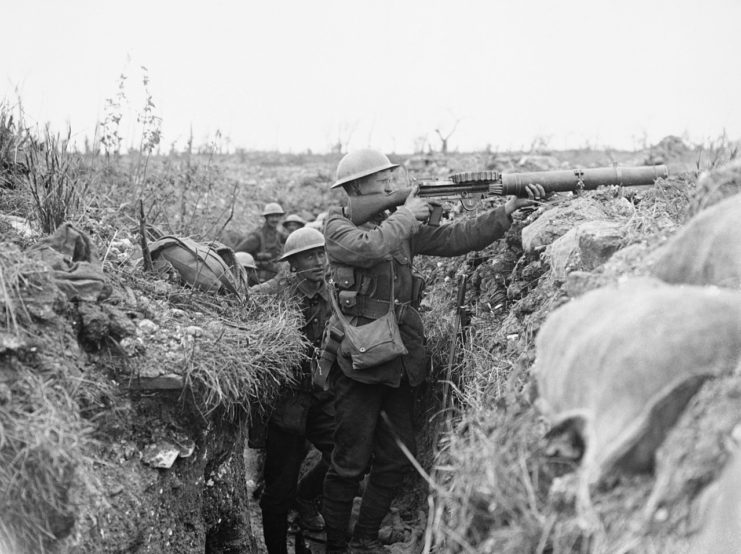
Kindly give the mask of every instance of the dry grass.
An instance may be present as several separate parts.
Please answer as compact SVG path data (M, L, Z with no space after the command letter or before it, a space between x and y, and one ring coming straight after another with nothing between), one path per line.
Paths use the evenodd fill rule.
M186 382L198 395L198 404L205 406L206 413L219 408L233 416L240 410L249 411L256 404L264 406L275 397L280 387L293 380L294 372L300 365L308 346L299 330L301 325L301 314L295 306L288 306L277 302L267 307L253 306L230 313L223 321L227 322L216 341L202 344L198 357L190 359L185 375Z
M505 330L499 326L493 333L486 321L474 321L475 331L465 349L456 401L461 406L452 429L440 442L441 449L432 472L433 478L445 493L435 495L431 516L432 542L445 552L496 552L509 553L532 552L570 552L587 540L573 525L573 513L560 513L548 502L548 491L556 471L564 470L544 462L540 441L545 429L530 401L529 374L523 363L516 362L510 353L493 345L506 343Z
M34 202L36 217L44 233L52 233L58 226L76 216L83 209L91 178L84 166L81 156L69 150L70 130L65 137L54 135L47 129L44 141L27 150L25 161L28 171L25 181Z
M17 543L24 546L29 552L42 552L59 536L64 536L74 521L74 514L68 502L68 492L76 476L76 470L87 463L86 449L91 427L79 417L77 404L63 379L36 375L30 371L23 371L9 388L10 400L0 405L0 487L2 491L0 498L1 525Z
M0 102L0 212L16 215L24 215L28 213L31 207L29 200L21 190L20 186L28 170L23 162L26 149L33 145L33 140L28 132L19 121L17 117L13 116L11 108L5 103Z
M4 380L0 385L0 532L18 545L21 552L44 552L58 536L65 536L74 520L68 501L68 488L85 473L76 470L90 462L85 452L88 445L91 428L80 416L76 397L79 391L79 381L70 374L71 368L61 360L59 339L48 328L35 330L32 316L24 300L51 285L49 276L43 267L24 258L19 251L10 245L4 244L0 258L0 304L3 316L0 320L0 332L11 346L0 353L0 364L4 369ZM46 362L38 355L43 351Z
M26 258L18 247L10 243L0 242L0 329L17 336L21 334L22 326L31 324L31 316L23 298L32 295L34 291L51 285L51 278L48 267L36 261Z

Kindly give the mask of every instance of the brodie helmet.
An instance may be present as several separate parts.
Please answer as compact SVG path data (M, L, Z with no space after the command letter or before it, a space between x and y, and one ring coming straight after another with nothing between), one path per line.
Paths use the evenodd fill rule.
M330 188L335 188L343 185L360 178L389 169L397 168L399 164L393 164L386 155L378 151L369 149L362 149L346 154L340 161L337 168L336 177L336 181Z
M275 202L271 202L266 204L263 210L262 214L263 216L274 215L284 215L285 212L279 204Z
M300 226L304 226L306 223L306 221L296 214L291 214L286 217L282 223L283 227L284 226L288 223L296 223L300 225Z
M309 227L303 227L292 232L287 238L284 247L284 252L278 261L283 261L294 255L310 250L324 247L325 243L324 237L320 231Z
M246 269L257 269L255 261L252 255L246 252L235 252L235 258L237 262Z

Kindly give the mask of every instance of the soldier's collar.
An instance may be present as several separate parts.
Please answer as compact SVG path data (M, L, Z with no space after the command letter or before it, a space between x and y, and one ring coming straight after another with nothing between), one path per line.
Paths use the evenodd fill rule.
M328 298L326 288L323 281L316 282L310 281L307 279L299 279L297 286L298 290L306 297L311 298L318 294L322 296L326 301Z

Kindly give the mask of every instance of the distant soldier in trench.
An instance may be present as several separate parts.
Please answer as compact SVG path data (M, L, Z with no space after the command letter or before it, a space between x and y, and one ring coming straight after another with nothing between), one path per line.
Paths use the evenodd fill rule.
M257 276L260 284L278 275L279 267L277 262L282 253L284 244L286 240L286 234L279 226L282 217L285 213L280 204L272 202L265 205L262 214L265 219L263 226L252 232L234 248L235 252L246 252L252 255L257 265Z
M296 230L305 226L307 222L302 218L296 214L289 214L282 223L282 225L288 235L289 234Z
M243 268L247 277L247 286L251 287L259 284L259 280L257 276L257 267L252 255L246 252L236 252L235 255L236 260Z
M312 382L313 355L320 345L323 332L331 311L324 281L325 264L324 237L315 229L307 228L297 230L288 236L281 261L289 261L290 273L251 288L250 293L281 295L297 303L303 312L305 324L301 330L312 344L311 358L302 365L299 384L283 392L268 422L264 476L265 486L260 503L262 511L265 542L270 554L287 552L288 512L294 504L299 514L297 524L308 531L322 531L325 523L314 502L321 493L333 445L334 413L331 394L315 388ZM298 481L300 468L307 452L307 440L322 452L322 459Z
M412 419L413 403L412 389L426 379L428 370L422 323L418 308L424 283L412 266L413 255L456 256L482 249L503 236L511 224L511 214L519 208L533 203L533 199L546 197L541 185L527 185L529 199L509 198L503 206L476 217L436 227L423 224L430 214L429 205L412 191L405 203L389 216L381 212L370 222L356 226L337 207L330 211L324 229L331 286L328 291L336 300L336 312L330 320L322 357L327 360L326 350L336 351L336 361L329 367L320 365L322 376L327 370L330 389L334 394L336 417L335 446L324 487L323 512L327 530L327 553L386 552L378 537L380 525L401 485L408 461L395 442L396 435L412 453L415 449ZM341 187L358 202L392 190L392 170L398 166L381 153L371 149L348 153L339 163L334 188ZM368 324L387 316L392 311L407 355L391 353L386 361L358 369L354 368L365 357L358 354L373 351L384 358L381 344L389 344L386 336L376 345L368 343ZM368 467L370 472L352 537L347 536L354 496ZM364 346L352 345L342 319L351 326L365 326ZM391 423L391 428L384 423L382 411ZM344 338L334 331L344 329Z

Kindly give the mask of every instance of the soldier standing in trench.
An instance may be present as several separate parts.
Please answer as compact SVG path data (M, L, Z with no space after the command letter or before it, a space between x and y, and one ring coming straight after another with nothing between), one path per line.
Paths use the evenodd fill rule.
M298 386L289 388L280 396L276 408L268 422L264 471L265 488L260 501L262 512L265 543L270 554L287 554L288 511L295 504L299 514L298 523L302 528L312 531L323 531L324 522L313 501L321 492L333 445L334 413L331 394L314 388L311 377L311 363L308 359L302 366ZM316 229L306 228L290 233L285 244L285 252L279 260L289 262L291 270L287 276L281 276L251 288L250 293L283 295L300 306L306 323L301 330L312 344L312 354L320 345L323 332L331 311L324 281L325 264L324 237ZM322 452L322 459L298 482L300 468L305 457L307 440Z
M235 252L246 252L252 255L257 265L257 275L260 283L270 280L278 274L279 269L277 260L281 255L286 238L283 230L279 228L280 221L285 212L278 203L272 202L265 205L262 214L265 219L263 226L252 232L234 248Z
M323 512L327 530L327 553L386 552L378 539L379 528L401 483L408 461L395 443L394 434L414 453L413 406L412 389L426 379L428 368L422 323L418 310L424 280L412 270L413 255L457 256L482 249L503 236L511 224L511 214L520 207L532 204L534 199L546 197L541 185L528 185L529 199L510 198L504 205L477 217L437 227L422 224L430 214L429 205L412 191L404 204L388 217L381 214L370 222L356 227L338 207L330 211L324 230L331 283L329 294L336 295L338 308L352 325L365 325L384 316L392 306L407 353L373 367L354 369L346 334L337 347L325 339L324 350L336 350L336 360L328 374L328 383L335 396L336 425L334 450L324 487ZM346 155L339 163L333 188L341 187L359 203L367 196L391 191L393 165L383 153L372 150L361 150ZM350 544L347 534L354 495L368 467L371 471ZM329 322L329 329L342 328L336 313ZM383 411L393 425L393 431L380 419Z

